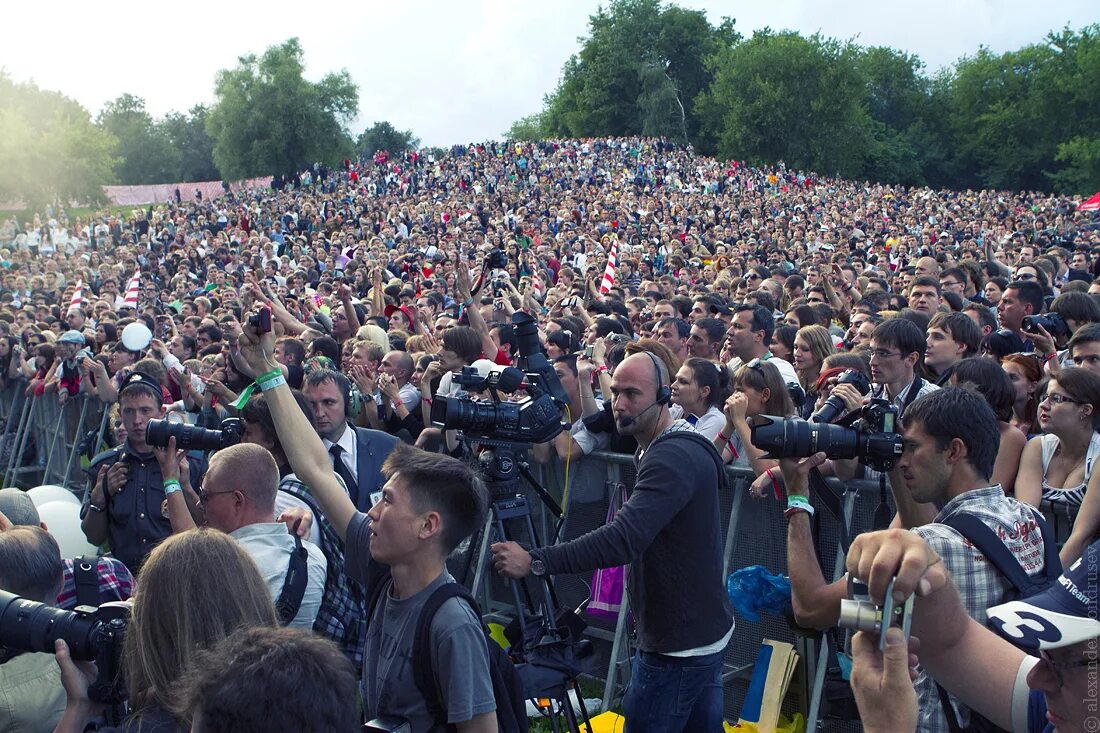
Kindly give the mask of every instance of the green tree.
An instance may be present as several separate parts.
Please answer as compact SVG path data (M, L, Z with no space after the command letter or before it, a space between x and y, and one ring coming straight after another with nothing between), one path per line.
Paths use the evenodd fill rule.
M165 183L177 180L180 157L167 135L155 123L151 115L146 111L144 99L130 94L123 94L105 105L97 118L97 125L117 139L119 143L117 151L121 159L117 171L120 183L129 185L134 184Z
M546 112L540 112L522 118L513 123L509 129L503 133L503 137L508 140L526 141L530 142L540 140L550 136Z
M420 140L414 136L411 130L400 131L394 128L392 124L386 121L377 122L361 134L356 143L356 151L369 157L376 152L382 150L392 153L399 153L406 150L419 148Z
M714 81L695 103L702 122L702 133L721 157L747 160L755 164L784 160L789 166L813 170L823 174L856 177L864 173L869 139L874 140L875 128L865 108L863 79L857 64L858 51L854 46L815 35L807 39L794 32L777 33L766 29L734 47L726 49L712 59Z
M31 212L40 210L49 202L67 205L72 202L96 205L107 201L101 186L114 181L114 167L118 160L112 155L118 141L94 124L88 112L75 101L58 93L41 90L32 83L15 83L6 72L0 71L0 200L23 202Z
M231 179L302 170L316 162L334 163L350 154L353 147L347 125L358 112L358 90L347 71L327 74L315 84L304 78L304 53L297 38L292 38L281 44L268 48L262 56L248 55L239 58L237 67L218 72L215 84L216 102L207 115L207 129L214 142L214 161L224 177Z
M179 166L174 181L204 181L217 180L221 177L213 158L214 143L206 128L207 108L202 105L196 105L190 109L188 113L170 112L157 124L179 156Z

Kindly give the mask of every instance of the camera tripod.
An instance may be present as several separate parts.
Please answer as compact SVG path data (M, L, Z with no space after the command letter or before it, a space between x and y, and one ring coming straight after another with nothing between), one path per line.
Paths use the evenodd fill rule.
M509 650L524 686L524 697L534 701L540 709L546 710L554 733L562 731L558 717L563 716L566 731L580 733L579 721L570 698L571 689L579 704L583 722L590 731L590 721L577 680L580 668L577 662L579 636L584 623L570 624L560 622L556 615L557 603L549 577L531 578L538 583L534 594L526 581L508 581L517 613L516 620L519 635ZM521 477L533 488L552 514L560 520L563 514L561 508L531 474L524 461L527 445L503 440L463 438L484 448L479 456L491 497L491 506L478 549L472 591L476 598L481 590L488 596L486 567L492 543L526 535L536 547L538 539L526 495L522 492ZM509 530L518 526L520 535Z

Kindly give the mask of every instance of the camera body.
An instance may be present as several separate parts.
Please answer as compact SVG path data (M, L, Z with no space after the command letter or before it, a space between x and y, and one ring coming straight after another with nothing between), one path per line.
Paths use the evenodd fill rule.
M1054 312L1049 312L1046 314L1024 316L1022 323L1022 330L1028 333L1039 333L1039 326L1046 330L1050 335L1056 338L1061 335L1065 335L1069 333L1068 326L1059 314Z
M838 624L842 628L876 634L878 638L878 647L880 651L884 650L887 631L892 627L900 628L908 641L910 633L914 595L910 595L904 603L898 605L893 598L893 591L895 579L891 579L885 593L884 606L879 606L871 600L867 586L861 581L849 576L848 581L848 598L841 601L840 614Z
M163 419L155 419L148 422L146 430L146 442L152 446L162 447L167 446L170 437L176 437L176 449L185 450L216 451L239 443L243 437L244 421L238 418L228 418L222 421L219 429L211 430Z
M107 704L118 704L125 700L125 691L118 682L123 643L129 623L131 608L130 602L109 602L98 607L78 606L73 612L57 608L0 590L0 647L27 652L53 654L55 640L63 639L68 646L73 659L79 661L95 661L97 668L98 678L89 686L88 695L92 701Z
M875 398L858 412L851 426L812 422L796 418L783 418L772 416L754 416L751 432L753 446L766 451L769 458L807 457L822 451L832 459L857 459L863 464L879 472L889 471L895 465L903 450L903 441L897 430L898 409L887 400Z
M469 366L453 375L454 382L474 391L489 390L493 395L494 401L475 401L467 397L436 397L431 406L432 425L445 429L458 429L471 436L525 442L544 442L553 438L563 429L561 418L563 407L568 401L560 380L542 350L534 318L522 311L513 315L514 337L520 368L509 367L485 377ZM507 393L515 392L523 385L530 399L503 402L496 397L497 390Z
M490 269L505 269L508 264L508 254L499 248L493 248L488 254L486 258L486 266Z
M842 413L845 407L844 401L838 396L831 395L820 409L811 416L810 421L815 422L831 423ZM853 385L862 396L870 392L871 384L867 377L862 371L855 369L850 369L841 373L837 379L837 385L846 384Z
M272 331L272 318L270 308L265 307L248 317L248 323L257 333L262 334Z

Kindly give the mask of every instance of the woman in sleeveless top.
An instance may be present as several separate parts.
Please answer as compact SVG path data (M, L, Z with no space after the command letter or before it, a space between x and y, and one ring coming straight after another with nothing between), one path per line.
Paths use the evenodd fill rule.
M1045 434L1032 439L1025 448L1015 489L1017 498L1036 507L1044 500L1071 506L1081 506L1100 448L1100 375L1081 368L1068 368L1059 371L1048 382L1045 398L1038 404L1038 422Z

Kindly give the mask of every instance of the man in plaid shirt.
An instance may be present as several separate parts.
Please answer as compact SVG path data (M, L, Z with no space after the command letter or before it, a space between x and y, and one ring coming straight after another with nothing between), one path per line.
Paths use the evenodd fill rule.
M909 528L926 540L941 558L957 584L968 614L982 624L986 619L985 610L1005 600L1010 584L969 540L942 522L961 514L972 516L993 530L1032 579L1045 573L1045 548L1039 525L1043 519L1027 506L1008 496L990 479L999 446L999 426L991 408L981 395L963 387L950 387L929 393L909 405L904 418L904 452L889 477L898 511L892 526ZM800 624L824 629L837 625L840 601L847 596L847 582L844 578L827 585L815 555L811 526L812 510L793 499L788 506L788 570L791 578L793 608ZM949 733L950 729L934 681L922 671L915 683L919 707L918 731L922 733ZM801 460L785 459L780 463L789 496L808 497L808 471L825 460L824 452ZM969 710L952 699L960 725L968 726Z

